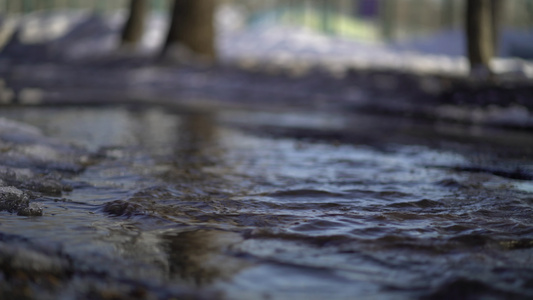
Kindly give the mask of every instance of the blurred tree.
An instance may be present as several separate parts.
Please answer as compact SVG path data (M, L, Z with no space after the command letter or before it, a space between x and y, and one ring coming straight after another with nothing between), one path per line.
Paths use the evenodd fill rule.
M485 75L489 76L491 74L490 63L496 52L496 48L498 43L499 22L501 6L500 0L466 0L466 30L468 59L470 63L471 72L480 75Z
M333 33L333 30L331 22L331 14L332 14L331 10L331 5L330 1L326 0L322 0L320 4L320 8L321 16L320 14L321 19L321 23L323 32L329 34Z
M455 24L454 20L455 14L455 6L456 4L454 0L447 0L449 1L444 1L442 2L442 6L441 13L442 11L441 18L441 25L446 28L453 28L454 24Z
M501 28L502 20L504 13L505 6L503 0L492 0L491 11L492 25L493 31L492 38L494 53L494 55L498 55L499 49L499 45Z
M165 43L163 48L162 55L166 56L171 49L180 51L184 51L186 56L192 54L196 58L205 61L213 62L216 58L215 43L214 13L215 9L215 0L174 0L174 5L172 10L171 21Z
M396 18L395 14L396 14L398 8L397 6L398 4L396 0L382 0L380 3L379 12L381 28L381 32L384 39L387 41L393 40L395 34L396 24Z
M146 14L147 4L147 0L130 0L130 4L129 15L124 27L122 31L121 42L122 46L135 46L142 38L144 30L144 26Z

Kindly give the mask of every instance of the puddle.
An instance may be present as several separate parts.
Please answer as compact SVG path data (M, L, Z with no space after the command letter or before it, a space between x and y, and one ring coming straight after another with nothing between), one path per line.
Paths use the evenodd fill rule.
M46 137L54 138L50 150L59 145L79 149L92 161L73 171L55 168L58 183L72 187L30 199L42 208L42 216L18 216L10 210L0 212L0 262L3 274L0 281L0 295L44 298L72 297L134 299L182 297L190 299L408 299L429 297L485 297L485 287L499 297L532 297L533 190L529 181L479 171L480 167L500 170L521 168L526 173L532 165L530 138L525 132L497 132L443 131L441 126L354 115L327 116L319 113L288 113L270 114L239 111L175 114L159 108L64 108L7 108L0 112L1 117L38 127ZM43 165L35 174L44 174L55 165ZM6 168L23 168L15 163ZM24 131L32 133L34 126Z

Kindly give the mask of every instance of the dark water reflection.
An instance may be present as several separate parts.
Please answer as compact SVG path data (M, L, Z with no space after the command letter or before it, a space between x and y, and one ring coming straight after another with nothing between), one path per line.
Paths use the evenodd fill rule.
M71 277L63 280L64 289L55 293L66 296L83 289L86 295L109 288L125 298L185 296L192 298L265 299L322 299L503 298L533 298L533 183L503 175L519 170L524 174L533 174L533 140L530 133L467 128L341 114L232 112L175 114L158 109L93 108L33 109L2 110L2 116L39 126L47 135L79 144L99 154L100 161L73 178L74 191L45 199L44 217L27 218L0 213L1 232L22 237L34 243L60 247L59 257L69 257Z

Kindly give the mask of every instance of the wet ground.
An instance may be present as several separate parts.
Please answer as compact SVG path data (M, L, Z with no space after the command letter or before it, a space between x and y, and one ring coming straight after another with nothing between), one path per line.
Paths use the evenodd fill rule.
M0 115L0 299L509 299L533 299L533 227L531 215L533 202L533 109L530 64L526 61L499 61L497 81L487 85L456 75L465 73L465 61L458 58L393 53L376 47L289 31L285 27L261 36L258 32L230 35L221 31L221 64L215 68L158 60L148 56L116 51L116 34L121 20L73 14L60 25L65 31L50 35L52 27L29 21L8 38L0 56L0 103L30 106L1 106ZM37 39L28 44L26 25ZM148 33L147 38L157 48L158 37ZM160 21L150 32L165 25Z
M533 297L533 141L531 132L490 128L351 113L295 110L271 111L232 109L213 111L184 111L160 107L66 107L61 108L31 107L3 107L0 126L2 184L0 214L0 298L41 299L89 298L94 299L439 299L528 299Z

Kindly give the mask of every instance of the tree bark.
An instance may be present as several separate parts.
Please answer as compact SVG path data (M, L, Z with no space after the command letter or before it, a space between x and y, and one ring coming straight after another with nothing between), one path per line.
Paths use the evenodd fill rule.
M447 1L443 1L442 6L441 25L449 29L449 28L453 28L455 23L455 1L453 0L445 0Z
M504 10L505 6L503 0L491 0L491 10L492 26L493 32L492 36L493 42L494 55L497 56L499 52L499 47L501 28L502 18L504 14Z
M380 17L380 27L383 38L387 41L390 41L394 39L395 35L396 14L397 10L397 5L396 1L392 0L382 0L380 3L379 11Z
M144 31L144 27L146 15L147 5L147 0L130 0L130 4L129 15L127 21L124 26L122 32L122 37L121 42L122 46L135 46L142 38Z
M466 29L468 60L469 58L471 72L484 72L491 73L490 62L495 53L496 24L493 20L493 0L467 0L466 5Z
M204 61L212 62L216 59L215 42L214 14L215 8L215 0L174 0L174 5L172 10L171 21L165 43L163 48L162 55L165 56L171 48L178 47L182 47L188 52Z

